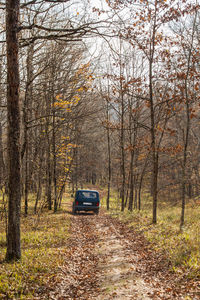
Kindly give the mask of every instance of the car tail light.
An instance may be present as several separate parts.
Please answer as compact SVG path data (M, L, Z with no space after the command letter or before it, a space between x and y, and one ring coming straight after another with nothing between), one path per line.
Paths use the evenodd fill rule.
M99 206L99 202L98 203L97 201L96 206Z
M79 204L77 200L75 204L78 205Z

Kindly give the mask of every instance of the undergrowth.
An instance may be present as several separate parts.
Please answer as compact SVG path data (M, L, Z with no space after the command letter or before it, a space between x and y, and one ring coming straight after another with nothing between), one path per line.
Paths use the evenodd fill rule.
M185 213L185 225L181 233L180 231L180 217L181 209L179 205L175 206L169 203L164 202L158 203L158 215L157 224L152 224L152 219L151 198L148 194L144 194L142 201L143 207L142 211L134 210L131 212L126 209L123 213L120 210L120 202L115 193L113 193L110 202L110 209L109 213L112 217L116 217L138 232L142 233L151 244L155 251L164 251L166 256L171 261L171 268L176 272L190 278L200 278L200 205L196 204L192 201L187 203ZM102 204L106 208L106 197L103 197Z
M29 204L29 217L21 217L21 243L22 257L19 261L10 263L5 261L6 243L5 227L2 221L0 223L0 299L35 299L37 295L44 292L48 287L48 282L52 276L54 276L64 262L64 254L68 237L70 217L66 210L60 210L56 213L44 211L38 215L33 215L33 200Z

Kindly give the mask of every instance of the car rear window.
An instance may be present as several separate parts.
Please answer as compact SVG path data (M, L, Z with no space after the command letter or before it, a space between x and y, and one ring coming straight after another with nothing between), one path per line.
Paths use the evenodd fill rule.
M97 193L93 192L89 192L85 191L83 192L79 192L79 197L84 198L96 199L97 197Z

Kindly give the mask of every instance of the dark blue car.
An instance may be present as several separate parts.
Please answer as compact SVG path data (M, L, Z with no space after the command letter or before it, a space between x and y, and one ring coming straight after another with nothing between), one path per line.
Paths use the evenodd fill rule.
M79 211L92 211L97 214L99 213L100 203L99 194L97 191L89 190L77 190L76 194L75 195L75 199L73 203L72 210L74 214Z

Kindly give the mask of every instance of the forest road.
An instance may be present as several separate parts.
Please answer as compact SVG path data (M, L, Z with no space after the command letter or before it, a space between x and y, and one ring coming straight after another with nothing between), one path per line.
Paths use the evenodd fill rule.
M48 299L56 299L60 300L69 299L89 299L95 299L99 300L116 299L120 300L131 299L137 300L160 299L191 299L193 300L200 299L200 297L189 291L186 284L178 279L174 274L170 272L168 262L162 254L158 254L153 251L142 235L135 232L126 225L117 220L112 218L102 211L98 216L91 213L81 213L71 216L71 236L67 245L66 258L66 264L60 267L60 274L57 279L57 288L49 293Z

